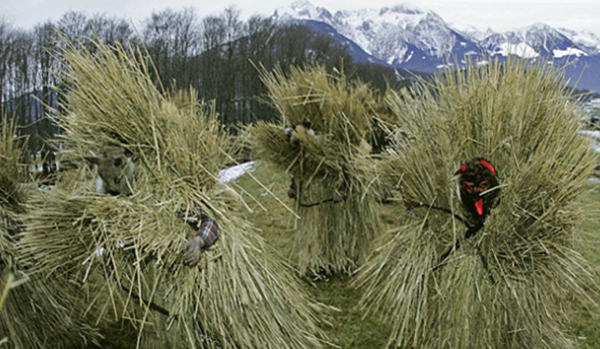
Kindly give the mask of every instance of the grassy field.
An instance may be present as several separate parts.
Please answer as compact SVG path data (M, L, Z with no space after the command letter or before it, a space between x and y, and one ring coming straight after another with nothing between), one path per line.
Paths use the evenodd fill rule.
M323 327L334 344L342 348L370 349L384 347L388 338L390 326L370 317L363 318L362 314L355 309L360 299L360 292L350 287L349 276L336 276L324 281L310 282L315 286L311 288L317 300L340 309L338 314L334 314L335 319L330 326ZM292 215L286 210L270 195L247 174L236 182L251 194L267 211L261 208L257 203L247 200L254 212L247 217L261 228L261 233L269 243L285 254L289 249L288 239L292 235L293 223ZM586 312L578 315L573 321L572 334L577 337L582 349L600 349L600 315ZM287 177L278 173L265 164L259 164L253 175L291 208L293 201L287 198L286 193L289 183ZM600 220L581 227L587 241L582 248L584 255L596 266L596 270L600 271ZM584 199L591 204L600 203L600 184L589 184L589 196ZM386 206L382 214L382 220L391 228L394 224L394 212L403 208ZM600 296L596 294L595 299L600 303Z
M340 275L324 280L305 280L318 301L337 308L324 322L323 327L331 342L328 348L369 349L385 347L390 332L390 324L385 324L372 317L365 317L355 308L360 299L360 291L350 287L350 277ZM246 213L248 219L260 228L260 232L267 242L285 255L289 252L293 226L293 215L272 197L252 177L256 178L291 208L294 202L286 197L286 193L289 183L285 175L277 174L275 170L264 164L259 164L251 175L246 174L236 181L237 185L248 193L242 195L253 211ZM577 338L582 349L600 349L600 315L587 312L582 312L575 317L571 330L573 336ZM582 249L586 257L596 266L596 270L600 271L600 218L598 221L581 227L585 237L585 243ZM116 349L135 347L134 335L127 324L114 325L107 329L103 348ZM382 220L391 228L394 224L395 211L404 209L400 207L386 206L381 214ZM590 204L600 203L600 184L589 184L589 194L585 199ZM600 296L596 293L595 300L600 303Z
M579 338L582 349L595 349L600 348L600 314L596 311L594 312L584 312L578 315L573 321L572 328L573 334ZM600 283L600 218L595 210L593 220L589 223L581 226L581 230L584 237L584 242L581 250L583 254L594 266L597 273L596 276L597 282ZM586 203L595 207L600 206L600 184L589 184L589 194L585 199ZM600 305L600 290L595 290L594 299Z

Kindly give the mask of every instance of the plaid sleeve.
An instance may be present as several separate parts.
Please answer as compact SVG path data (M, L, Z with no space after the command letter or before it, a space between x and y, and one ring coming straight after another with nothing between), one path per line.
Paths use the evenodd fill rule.
M208 249L215 243L218 238L220 234L220 228L216 220L215 220L208 215L208 213L203 210L200 210L200 215L201 223L197 231L197 236L201 237L205 245L203 247L204 249Z

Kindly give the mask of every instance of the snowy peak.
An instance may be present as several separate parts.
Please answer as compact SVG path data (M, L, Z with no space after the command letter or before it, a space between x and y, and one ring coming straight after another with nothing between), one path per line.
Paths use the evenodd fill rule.
M528 45L534 48L544 56L554 58L560 58L564 56L587 56L588 54L586 49L575 44L572 40L562 33L545 24L535 24L524 30L525 41Z
M600 39L592 33L578 32L566 29L557 29L541 23L505 32L498 32L488 29L484 32L472 27L456 25L449 26L442 17L431 11L426 12L402 5L377 9L369 9L331 12L327 9L313 6L308 0L294 2L289 6L278 8L272 17L279 23L294 21L300 21L318 31L327 26L330 35L355 45L357 49L352 52L361 52L359 61L384 62L389 65L421 72L435 72L448 65L462 66L469 60L484 62L491 55L501 59L510 55L547 60L549 64L563 65L568 60L568 73L577 78L581 87L600 91Z
M574 57L586 56L596 51L600 41L593 42L593 37L587 36L587 42L584 36L580 37L577 42L570 38L576 34L574 31L559 30L555 29L545 24L538 23L530 26L503 33L491 33L480 41L480 45L493 54L500 54L504 56L512 54L527 58L543 57L546 58L561 58L567 56L576 56ZM580 42L585 42L587 45L581 45Z
M579 32L563 28L559 28L558 31L565 36L570 38L575 45L587 49L588 52L593 53L600 53L600 38L593 33L584 31Z
M290 6L281 7L275 10L273 18L279 21L302 20L312 20L323 21L327 23L327 19L332 17L330 12L323 8L313 6L309 1L302 0L293 2Z
M573 47L574 43L567 37L558 31L545 24L538 23L522 29L517 32L517 34L524 43L540 52L551 53L555 50L567 50Z
M283 21L292 19L297 20L314 20L327 21L330 25L336 21L341 22L347 19L359 17L363 17L367 20L377 19L377 21L390 22L402 21L403 19L422 16L423 12L419 10L409 8L403 5L399 5L392 7L384 7L381 9L366 9L355 11L337 11L334 16L327 9L320 7L316 7L306 0L300 0L291 3L289 6L278 7L275 11L273 17L278 20Z
M379 9L367 9L355 11L338 11L333 15L326 9L313 6L309 1L297 1L286 7L277 8L273 17L278 21L301 20L305 21L312 20L321 21L332 26L336 31L354 42L366 52L378 59L391 63L402 63L404 59L412 48L440 58L453 47L457 41L456 34L447 25L442 18L433 12L424 12L401 5Z
M403 5L378 9L367 9L352 11L338 11L333 14L325 8L313 6L308 0L297 1L286 7L277 8L273 17L278 21L301 20L321 21L331 26L340 34L355 42L361 49L381 60L400 64L404 62L403 57L416 49L428 55L441 58L457 47L479 47L481 51L504 56L511 54L527 58L542 57L560 58L568 55L578 57L600 52L600 39L591 33L580 33L564 29L558 30L541 23L503 33L494 32L489 28L485 33L473 28L452 28L438 15L432 11L426 12Z

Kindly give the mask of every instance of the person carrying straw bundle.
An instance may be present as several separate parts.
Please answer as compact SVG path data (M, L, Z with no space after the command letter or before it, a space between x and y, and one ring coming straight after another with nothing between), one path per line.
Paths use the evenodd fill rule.
M125 149L118 146L105 146L100 151L98 157L87 157L86 160L98 166L96 184L96 192L100 194L120 195L131 196L134 175L136 166L131 156ZM207 212L201 209L197 209L189 215L184 211L179 212L180 217L193 227L197 231L196 235L182 247L184 264L195 265L199 260L201 250L210 248L215 243L219 236L220 230L218 223L214 219L209 216Z
M591 303L586 291L592 282L590 266L576 249L580 236L576 228L588 218L581 199L586 190L585 186L596 160L588 141L578 134L580 125L570 93L562 82L560 71L540 62L536 65L511 59L504 63L493 62L479 67L471 65L464 71L443 73L410 92L405 91L388 97L388 103L401 122L404 142L398 143L383 156L380 173L383 182L397 189L410 212L399 219L396 233L386 239L359 272L354 285L365 291L359 306L366 312L379 314L394 327L387 347L418 348L544 348L575 348L575 342L566 332L569 314L564 310Z
M139 330L137 347L178 348L218 347L225 348L259 347L264 348L321 348L324 335L317 326L317 312L323 308L312 302L305 289L279 255L265 244L252 225L239 215L240 198L229 188L217 182L218 173L228 162L237 145L218 122L213 106L197 102L194 91L164 96L153 83L146 60L138 51L92 42L94 50L68 48L63 55L70 68L64 79L70 89L66 95L65 111L56 117L63 132L59 140L63 155L72 162L81 164L78 170L61 176L56 188L30 205L23 242L27 255L42 260L37 266L37 273L51 276L64 275L84 283L94 283L99 291L91 298L108 312L127 319ZM113 177L104 175L102 181L114 181L117 187L98 193L93 179L100 167L86 165L86 158L101 158L106 147L112 147L116 155L108 156L118 171ZM205 242L213 245L202 250L200 244L188 245L208 221L203 212L211 219L211 231L219 237Z
M278 123L259 122L252 130L251 138L253 150L257 158L269 162L291 175L291 186L288 195L295 200L297 219L291 259L301 274L329 274L341 272L350 273L366 259L372 245L372 241L379 228L376 203L361 175L361 168L354 163L355 156L370 154L371 125L374 117L374 97L367 85L359 82L350 83L342 73L328 74L323 66L313 66L303 69L291 67L288 75L279 69L271 73L264 72L262 78L268 90L268 97L281 118Z

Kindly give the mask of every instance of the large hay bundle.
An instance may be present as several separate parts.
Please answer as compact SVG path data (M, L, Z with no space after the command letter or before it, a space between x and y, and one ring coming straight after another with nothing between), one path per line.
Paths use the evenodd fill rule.
M84 345L98 340L98 334L93 328L80 320L85 308L79 300L77 288L72 285L63 283L55 278L42 279L39 275L29 277L30 266L22 261L19 248L20 217L24 212L24 205L28 197L28 186L24 184L27 180L27 167L22 164L25 142L16 135L15 125L4 118L0 126L0 160L3 164L0 168L0 287L3 291L0 301L0 343L3 348L61 348Z
M573 348L574 343L565 332L570 308L588 300L585 284L591 281L587 264L575 248L578 237L576 227L590 216L582 209L580 198L585 192L585 183L596 163L588 141L578 136L579 120L559 74L546 64L535 65L510 60L504 64L494 63L478 68L471 66L466 72L441 74L430 84L424 84L414 97L405 92L389 97L388 101L403 126L404 139L384 156L380 174L386 184L397 188L405 202L415 204L408 214L400 220L397 233L377 250L359 273L356 284L366 289L361 306L369 312L378 313L395 326L388 346L415 348ZM483 228L470 238L465 238L466 226L455 215L467 217L458 194L459 185L453 175L468 159L483 156L496 168L500 183L500 201L486 219ZM429 206L451 209L451 214ZM454 246L446 261L441 257Z
M205 347L320 348L321 333L316 324L315 306L288 266L256 233L256 229L236 213L237 199L231 189L217 183L217 173L230 159L228 153L233 144L228 134L218 122L213 108L197 102L193 93L164 97L153 85L144 58L129 50L98 44L95 53L70 49L64 55L71 68L66 80L70 88L65 112L57 117L64 132L61 139L64 157L82 165L77 172L63 176L55 189L31 204L23 244L30 257L41 259L37 271L50 276L63 274L80 281L100 280L102 288L96 298L118 315L131 319L140 331L138 347L165 347L178 348ZM93 173L83 160L108 143L128 149L138 166L131 196L98 195L92 190ZM190 267L182 265L182 245L196 233L179 217L178 211L202 208L220 223L221 235L215 246L203 253L199 266Z
M22 205L27 200L27 192L25 187L20 184L27 180L26 167L22 164L25 142L17 136L15 125L5 117L3 117L0 124L0 160L3 164L0 168L0 252L0 262L3 267L7 268L13 266L13 260L16 255L16 249L15 240L18 233L18 215L24 211Z
M269 98L281 117L278 124L259 122L252 131L252 149L258 158L274 164L281 170L291 174L296 198L296 211L299 217L291 257L302 273L310 272L315 273L321 272L332 273L343 271L349 272L364 261L370 250L372 240L379 229L374 196L369 194L368 185L361 181L361 170L354 162L355 155L369 153L372 121L375 116L373 94L366 85L358 82L349 83L343 74L328 75L323 67L316 66L303 69L291 67L289 77L280 70L263 74L263 80L269 91ZM336 196L345 197L342 201L332 199Z

